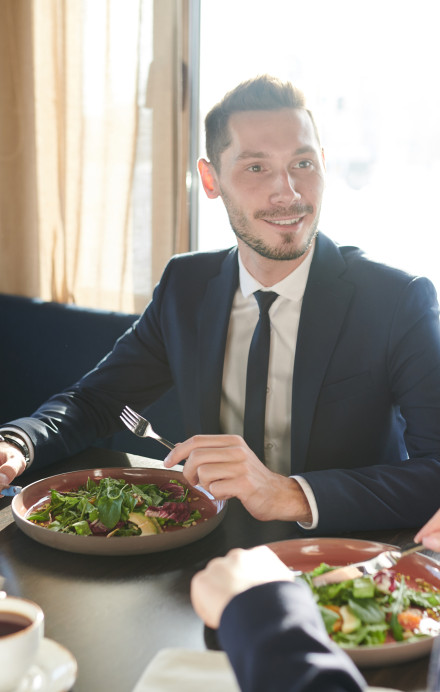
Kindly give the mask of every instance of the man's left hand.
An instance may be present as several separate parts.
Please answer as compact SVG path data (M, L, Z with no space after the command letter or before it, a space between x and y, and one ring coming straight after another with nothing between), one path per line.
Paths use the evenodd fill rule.
M0 441L0 497L2 488L8 487L15 477L23 472L26 468L26 464L25 459L21 451L14 446L5 441Z
M229 552L226 557L215 558L209 562L206 568L194 576L191 583L191 598L193 606L196 612L209 627L218 628L223 610L233 597L255 586L265 583L276 581L293 581L292 573L286 565L266 546L260 546L249 550L235 549Z

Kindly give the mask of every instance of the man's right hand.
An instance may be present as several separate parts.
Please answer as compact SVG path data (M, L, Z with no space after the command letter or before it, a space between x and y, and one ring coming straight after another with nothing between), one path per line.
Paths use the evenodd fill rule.
M25 458L23 454L16 446L12 445L5 441L0 441L0 497L1 495L1 489L10 485L14 478L24 472L26 465Z
M183 471L184 478L192 485L201 485L217 499L228 499L236 496L251 514L260 521L281 520L308 523L313 519L309 503L303 490L296 479L283 476L272 471L260 461L241 436L236 435L218 434L216 435L196 435L187 440L176 445L164 461L164 467L169 468L186 460Z

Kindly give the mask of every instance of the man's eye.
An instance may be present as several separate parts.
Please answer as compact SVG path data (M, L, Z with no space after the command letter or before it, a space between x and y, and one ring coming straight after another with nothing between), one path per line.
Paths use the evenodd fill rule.
M253 172L261 172L262 168L263 167L259 164L254 164L248 167L249 172L250 171Z
M302 160L295 165L295 168L309 168L311 165L312 167L312 162L309 160Z

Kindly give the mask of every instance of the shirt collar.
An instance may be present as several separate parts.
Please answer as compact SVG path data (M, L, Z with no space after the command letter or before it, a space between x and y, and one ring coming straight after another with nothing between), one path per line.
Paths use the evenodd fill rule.
M242 262L239 251L238 254L240 288L244 297L247 298L256 291L261 289L274 291L283 297L293 301L298 301L302 300L304 293L314 252L315 243L303 262L287 276L279 282L270 287L264 287L247 271Z

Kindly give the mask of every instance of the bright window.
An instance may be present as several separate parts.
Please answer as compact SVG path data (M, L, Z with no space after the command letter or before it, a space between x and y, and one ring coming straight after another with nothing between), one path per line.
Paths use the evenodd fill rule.
M438 70L440 63L440 42L438 38L438 0L374 0L270 0L225 0L221 3L201 0L200 110L201 114L201 152L204 152L203 119L208 109L241 80L266 72L291 81L303 89L318 122L327 162L327 184L320 226L321 230L341 244L358 245L373 257L416 273L429 276L440 290L437 247L440 228L437 210L440 186L440 91L438 87ZM199 249L230 246L235 240L221 202L207 200L201 189L199 207Z

